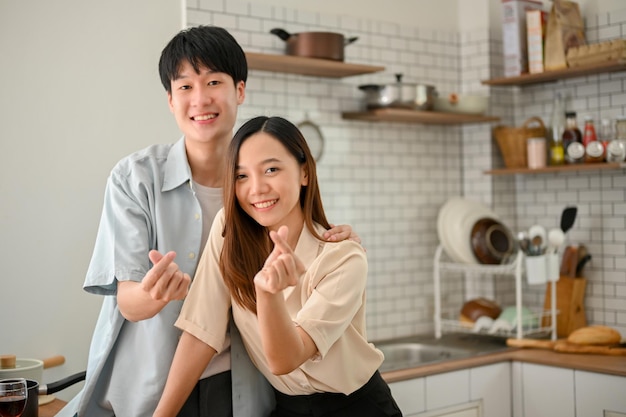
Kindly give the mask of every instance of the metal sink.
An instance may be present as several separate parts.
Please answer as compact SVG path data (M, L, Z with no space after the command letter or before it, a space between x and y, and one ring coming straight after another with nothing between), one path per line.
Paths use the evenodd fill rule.
M374 343L384 354L385 358L380 368L380 372L411 368L422 365L468 357L509 349L504 339L489 336L468 334L448 334L439 339L435 339L427 337L412 337L381 341Z
M382 344L375 346L383 352L385 358L380 368L380 372L410 368L424 364L453 359L468 357L474 355L471 350L418 343L391 343L387 344Z

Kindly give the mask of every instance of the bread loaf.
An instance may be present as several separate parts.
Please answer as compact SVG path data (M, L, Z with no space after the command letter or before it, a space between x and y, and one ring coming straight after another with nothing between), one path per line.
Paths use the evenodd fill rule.
M480 316L487 316L495 320L501 314L502 310L498 304L491 300L482 297L470 300L463 305L460 315L460 320L463 322L474 323Z
M574 331L568 336L567 341L574 344L581 345L590 345L607 346L620 343L621 339L621 334L616 330L607 326L595 325L581 328Z

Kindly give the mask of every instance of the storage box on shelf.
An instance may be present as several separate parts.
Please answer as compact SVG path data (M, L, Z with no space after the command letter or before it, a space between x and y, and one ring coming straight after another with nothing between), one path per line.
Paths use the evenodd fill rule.
M522 286L523 264L524 255L521 251L517 253L514 261L508 264L497 265L469 264L457 263L449 259L440 244L435 252L433 277L434 283L434 304L435 310L434 315L435 337L440 339L443 331L450 332L473 332L472 328L452 317L444 317L441 299L441 283L442 273L447 271L465 273L470 273L495 276L499 275L514 276L515 280L516 304L516 326L512 331L500 330L493 336L522 338L532 336L537 336L549 334L554 341L556 337L556 320L543 320L547 317L557 317L556 303L552 302L550 311L535 312L529 317L522 317ZM538 325L525 325L530 321L536 322ZM548 321L549 326L541 326Z

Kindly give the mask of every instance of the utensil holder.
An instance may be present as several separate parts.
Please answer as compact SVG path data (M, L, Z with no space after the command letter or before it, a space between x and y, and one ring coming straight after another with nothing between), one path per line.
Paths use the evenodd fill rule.
M526 264L526 278L529 285L545 284L547 282L554 282L558 281L560 276L559 265L559 258L557 253L550 253L548 254L533 256L527 256L525 260Z

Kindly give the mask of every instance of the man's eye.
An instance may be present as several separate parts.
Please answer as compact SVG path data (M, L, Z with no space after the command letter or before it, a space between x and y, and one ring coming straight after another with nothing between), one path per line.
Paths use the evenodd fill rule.
M211 86L212 86L220 84L220 81L214 80L212 81L211 81L207 84Z
M187 85L182 85L184 86L180 86L179 89L182 90L187 90L191 88L191 87Z

